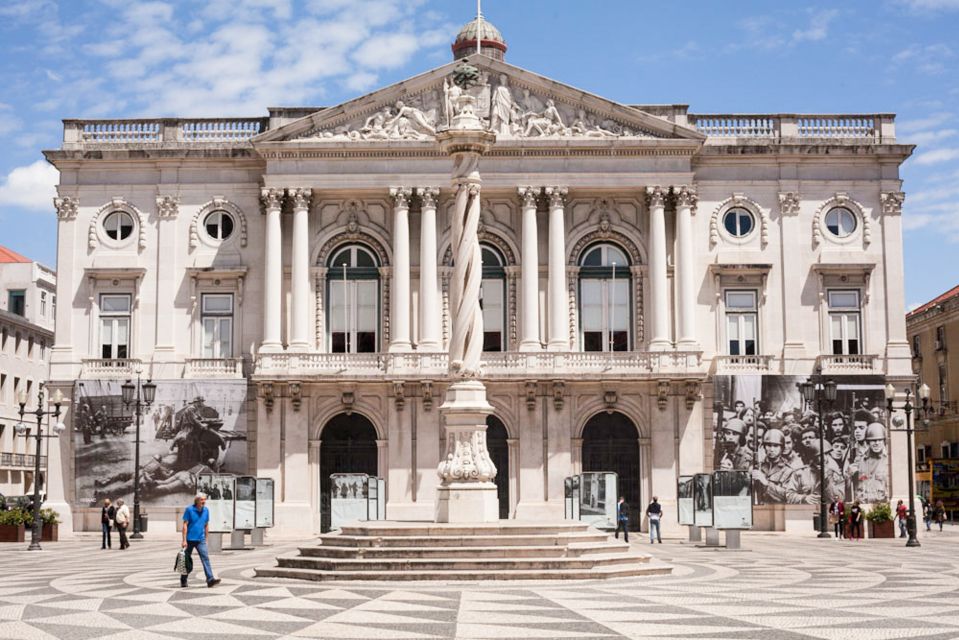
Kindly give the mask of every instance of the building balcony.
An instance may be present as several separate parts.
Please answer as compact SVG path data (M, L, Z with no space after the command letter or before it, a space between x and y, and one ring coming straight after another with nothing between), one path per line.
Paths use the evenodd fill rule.
M228 378L233 379L243 378L243 360L239 358L190 358L185 361L184 377L192 379Z
M82 359L81 377L89 379L129 379L135 376L137 371L142 369L142 361L139 359Z
M703 376L701 352L656 352L637 351L608 353L584 352L518 352L484 353L482 363L482 379L569 378L571 377L600 379L695 375ZM442 378L448 374L448 353L408 353L333 354L327 353L292 353L260 354L255 361L254 375L258 377L343 377L352 379L405 378L415 377Z
M30 470L34 469L36 462L36 456L31 454L0 453L0 468L7 469L21 469ZM41 468L45 468L47 460L46 456L40 456Z
M823 375L862 374L883 374L882 365L883 360L875 355L819 355L818 364Z
M779 373L774 369L773 356L769 355L718 355L714 357L715 367L715 373L718 375L731 374L760 374Z
M727 144L739 140L780 142L841 141L855 141L861 143L887 144L895 142L895 120L893 114L689 114L688 119L691 125L708 136L707 144Z

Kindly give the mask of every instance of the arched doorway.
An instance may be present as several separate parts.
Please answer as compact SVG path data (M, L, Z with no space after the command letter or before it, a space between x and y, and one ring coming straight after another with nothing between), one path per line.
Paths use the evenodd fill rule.
M503 423L496 417L491 415L486 418L487 430L487 447L492 461L497 470L496 476L494 481L496 485L499 508L499 519L508 519L510 506L509 485L509 466L508 433Z
M374 476L378 474L377 459L376 430L371 421L360 414L340 414L332 418L321 431L320 460L321 531L325 532L330 530L330 475L337 473L362 473Z
M582 459L582 468L583 472L596 471L610 471L618 474L618 493L626 499L630 506L630 530L638 530L642 519L641 514L643 510L641 502L640 477L639 433L632 421L627 416L617 412L603 412L592 417L583 428Z

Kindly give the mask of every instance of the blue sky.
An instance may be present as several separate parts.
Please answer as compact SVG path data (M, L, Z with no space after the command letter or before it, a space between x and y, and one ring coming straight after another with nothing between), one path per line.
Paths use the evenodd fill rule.
M509 45L508 62L618 101L637 103L688 103L692 112L896 112L898 140L920 145L904 167L907 304L920 304L959 282L959 0L873 0L804 3L772 1L701 2L485 0L483 13L503 31ZM62 117L265 115L266 106L331 105L442 64L450 59L449 41L474 10L473 0L231 0L137 2L133 0L0 0L0 243L53 266L55 262L55 218L51 203L57 173L44 162L39 150L60 146Z

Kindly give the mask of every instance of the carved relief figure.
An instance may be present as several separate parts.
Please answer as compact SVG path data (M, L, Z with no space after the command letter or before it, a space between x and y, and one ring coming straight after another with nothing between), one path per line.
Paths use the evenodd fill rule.
M540 136L547 136L564 134L568 131L563 122L562 117L551 98L546 100L546 107L542 114L534 114L529 117L524 134L527 137L532 136L534 132Z
M426 116L421 110L411 106L407 106L402 100L397 100L396 105L396 113L384 126L391 131L393 137L405 138L416 137L420 135L435 135L435 128L429 121Z
M511 123L514 111L514 101L508 83L508 77L504 74L500 74L500 83L494 91L491 102L490 129L495 133L503 135L511 133Z

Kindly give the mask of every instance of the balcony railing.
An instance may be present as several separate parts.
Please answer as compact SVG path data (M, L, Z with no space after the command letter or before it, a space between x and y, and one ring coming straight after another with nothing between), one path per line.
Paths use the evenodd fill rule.
M755 139L778 140L794 139L813 140L848 140L879 143L895 141L894 115L888 114L689 114L689 123L716 142L721 143L731 139Z
M238 358L193 358L187 360L185 364L185 378L243 378L243 372L242 359Z
M34 469L36 461L36 455L30 454L0 453L0 468ZM47 456L40 456L40 461L42 469L46 466Z
M135 375L137 370L143 365L140 359L83 359L82 364L81 377L95 379L122 379L131 378Z
M590 376L605 377L699 373L702 362L700 352L621 352L611 353L557 352L508 352L483 354L482 378L505 378ZM255 364L255 375L292 375L343 376L353 378L426 376L445 377L448 367L447 353L358 354L300 353L259 354Z
M876 355L821 355L819 358L819 364L823 374L868 373L884 373L880 370L877 370L877 365L881 361Z
M197 145L208 143L244 143L265 130L268 125L268 118L202 118L198 119L84 120L67 120L64 124L64 148L69 149L92 145L119 146L160 145L164 144Z
M767 355L717 355L715 358L717 374L732 373L770 373L772 370L772 364L773 356Z

